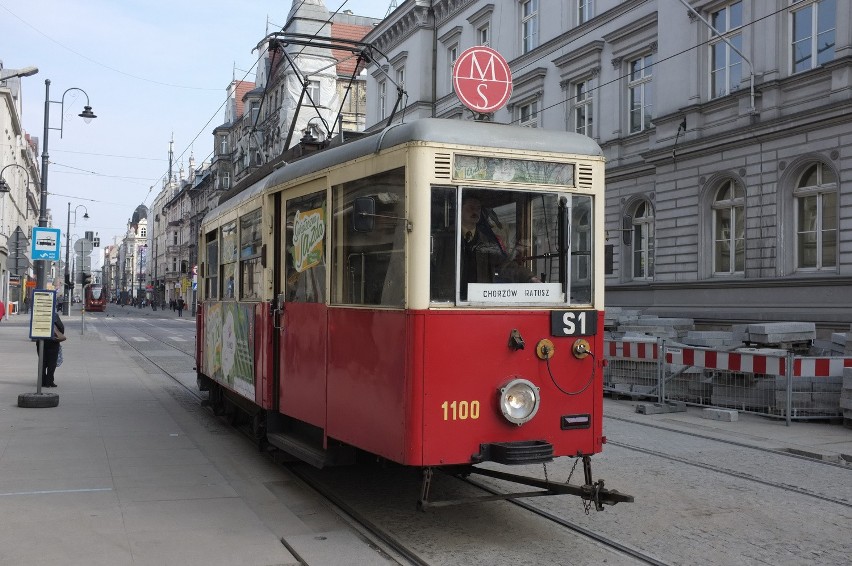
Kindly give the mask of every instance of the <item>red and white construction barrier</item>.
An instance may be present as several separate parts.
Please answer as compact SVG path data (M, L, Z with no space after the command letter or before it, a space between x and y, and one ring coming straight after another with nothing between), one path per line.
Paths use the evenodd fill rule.
M707 349L693 348L670 348L666 349L666 363L712 369L780 376L786 376L787 357L737 352L721 352ZM844 367L852 367L852 358L812 357L795 357L793 361L793 377L842 377Z
M605 341L605 355L607 358L618 359L632 359L644 361L656 361L659 357L659 348L656 342Z

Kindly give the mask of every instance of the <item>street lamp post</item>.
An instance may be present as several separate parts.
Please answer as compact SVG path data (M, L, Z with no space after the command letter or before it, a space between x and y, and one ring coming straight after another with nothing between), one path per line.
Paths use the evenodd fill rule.
M80 88L74 87L68 89L64 92L60 101L51 101L49 93L51 80L45 79L44 129L42 158L41 185L39 220L39 227L47 227L48 166L49 162L48 139L50 129L59 130L62 138L64 118L64 97L70 90L78 90L86 96L86 102L83 112L78 115L87 123L97 116L92 111L87 93ZM51 128L49 124L50 104L61 104L60 128ZM45 288L45 260L37 261L36 270L36 280L39 288Z
M63 295L64 299L63 308L63 314L67 316L70 315L70 308L69 287L71 283L69 267L70 262L71 214L71 204L69 201L68 205L67 228L66 237L65 272L64 291ZM84 208L84 219L88 219L89 217L87 209L84 205L77 205L74 210L75 224L76 226L76 221L77 209Z

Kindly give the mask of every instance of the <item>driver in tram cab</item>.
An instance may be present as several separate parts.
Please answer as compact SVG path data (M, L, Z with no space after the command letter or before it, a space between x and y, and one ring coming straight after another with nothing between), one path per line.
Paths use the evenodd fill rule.
M482 202L478 194L468 192L463 196L461 214L461 298L466 299L468 283L517 283L540 282L539 278L519 262L511 260L504 244L496 234L483 214Z

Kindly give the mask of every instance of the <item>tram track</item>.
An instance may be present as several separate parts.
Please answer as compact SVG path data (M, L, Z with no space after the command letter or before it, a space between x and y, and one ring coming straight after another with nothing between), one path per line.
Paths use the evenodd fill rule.
M563 527L575 533L598 543L619 554L636 560L641 563L656 566L669 566L671 565L641 551L602 534L583 527L576 523L556 515L520 499L507 499L506 502L530 512L539 517ZM503 492L474 480L467 478L459 478L464 482L493 495L505 495Z
M639 420L631 419L609 415L605 415L605 419L612 420L664 431L716 442L757 451L774 454L780 456L816 463L822 465L849 470L850 466L844 463L840 463L799 454L780 449L763 447L752 444L700 433L664 426L659 424L644 422ZM614 442L608 441L609 444L615 444Z
M750 474L687 459L675 456L658 451L644 448L608 439L607 444L621 448L690 466L696 467L716 473L738 478L785 491L795 493L852 509L852 503L848 501L834 498L791 485L763 479Z

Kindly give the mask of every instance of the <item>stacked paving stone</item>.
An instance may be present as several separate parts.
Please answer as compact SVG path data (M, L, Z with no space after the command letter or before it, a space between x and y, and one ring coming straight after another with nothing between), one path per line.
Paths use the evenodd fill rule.
M773 323L747 324L747 335L744 341L749 344L764 347L771 347L787 349L798 353L807 354L816 337L815 323L803 322L777 322Z
M732 332L726 331L694 331L690 330L679 342L691 346L712 348L723 351L741 347L743 344L743 340Z
M852 356L852 332L848 333L832 333L831 340L829 347L832 356Z

